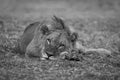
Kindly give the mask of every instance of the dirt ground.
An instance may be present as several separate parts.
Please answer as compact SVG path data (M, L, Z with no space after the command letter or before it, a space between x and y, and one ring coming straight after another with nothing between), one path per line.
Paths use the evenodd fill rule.
M118 0L0 0L0 80L120 80L120 32L119 34L120 28L120 1ZM104 54L106 53L101 53L99 54L95 52L94 53L86 54L75 54L70 57L75 57L79 59L78 61L72 60L47 60L43 61L39 60L29 60L18 54L20 53L16 51L17 40L19 39L23 32L25 28L29 23L46 19L50 20L49 19L54 15L55 15L64 19L67 25L74 28L79 34L79 40L78 38L79 43L88 48L103 48L111 51L113 52L109 55ZM3 25L1 24L4 23Z

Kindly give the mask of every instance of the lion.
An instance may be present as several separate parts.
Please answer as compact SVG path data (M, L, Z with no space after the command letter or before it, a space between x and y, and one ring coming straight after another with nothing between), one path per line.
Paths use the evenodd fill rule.
M49 59L51 56L56 58L60 56L62 54L60 53L68 52L69 54L70 50L74 47L74 44L77 38L77 33L73 32L70 31L69 27L65 25L64 21L62 19L55 16L53 16L51 24L52 28L49 27L46 23L42 22L43 23L39 22L36 22L32 23L26 27L26 29L24 31L23 35L21 37L19 44L19 48L21 53L25 54L25 57L30 58L34 58Z

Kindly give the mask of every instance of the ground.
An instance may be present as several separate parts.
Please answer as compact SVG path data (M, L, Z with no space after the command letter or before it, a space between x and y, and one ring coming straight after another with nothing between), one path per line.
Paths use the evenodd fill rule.
M119 34L120 19L119 15L120 1L118 0L113 0L115 1L109 0L0 0L0 21L4 21L4 27L1 27L1 23L0 26L0 80L120 80L120 32ZM78 41L85 47L90 48L103 48L112 51L112 54L108 55L105 54L101 55L96 53L84 54L77 54L77 53L71 56L72 57L78 58L78 60L61 60L63 59L55 60L33 60L27 59L23 56L19 55L19 52L17 52L17 42L22 34L26 26L30 23L36 21L40 21L44 19L51 19L49 18L53 16L51 15L56 15L63 18L65 20L66 24L73 28L79 33L79 37Z

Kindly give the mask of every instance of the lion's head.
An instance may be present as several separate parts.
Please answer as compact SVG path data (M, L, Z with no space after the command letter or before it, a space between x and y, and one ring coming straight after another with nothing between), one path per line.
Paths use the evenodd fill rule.
M68 51L73 48L74 43L77 38L77 34L75 33L71 33L70 29L68 29L70 28L66 26L63 20L55 16L54 16L52 24L52 28L53 27L51 31L48 31L51 33L46 37L45 42L45 50L44 48L45 53L49 56L58 56L63 52Z

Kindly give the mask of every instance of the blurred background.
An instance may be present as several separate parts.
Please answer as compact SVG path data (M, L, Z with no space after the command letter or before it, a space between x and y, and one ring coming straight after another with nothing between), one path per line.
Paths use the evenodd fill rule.
M54 14L56 15L68 17L70 18L75 17L83 17L100 16L108 16L119 15L120 11L120 0L0 0L0 14L3 15L3 14L6 15L14 16L19 18L20 19L31 19L31 18L33 19L41 17L41 16L44 17L50 16Z

